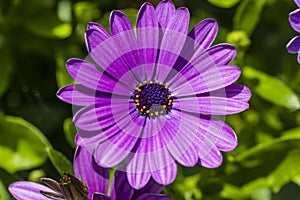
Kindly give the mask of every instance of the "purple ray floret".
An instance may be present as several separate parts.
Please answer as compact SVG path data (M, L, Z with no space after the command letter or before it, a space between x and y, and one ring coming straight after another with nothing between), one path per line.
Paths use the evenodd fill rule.
M10 193L18 200L93 200L144 200L148 199L157 200L170 200L169 195L159 194L162 190L163 186L157 183L151 178L147 185L139 190L132 188L128 182L125 172L120 171L116 171L112 180L112 183L110 195L107 195L109 182L109 168L103 168L96 164L92 155L83 147L78 147L75 154L74 165L75 177L66 173L61 180L60 183L48 178L42 178L41 180L45 185L27 181L22 181L16 182L10 185L9 188Z
M212 46L218 31L218 25L214 19L206 19L198 23L192 30L188 31L190 14L187 8L176 8L171 0L164 0L159 3L155 9L150 3L144 3L140 9L137 18L136 29L133 28L127 16L120 11L112 11L110 18L110 32L96 22L89 23L85 35L89 58L85 60L74 58L68 60L66 66L69 73L78 84L65 86L58 91L57 96L62 100L75 106L82 106L80 110L76 109L73 120L78 130L79 138L79 145L84 146L93 154L96 163L103 167L109 168L117 166L125 171L130 185L137 189L144 187L149 181L153 179L160 184L167 185L174 181L177 171L177 162L189 168L198 164L211 169L220 166L222 162L221 150L227 152L233 150L237 145L237 139L233 129L219 118L223 116L239 113L249 108L248 102L251 96L251 92L246 86L233 83L239 78L241 71L238 67L230 64L236 54L236 50L231 44L220 44Z
M298 53L298 63L300 63L300 54L299 56L300 48L300 37L299 35L290 40L290 41L287 45L287 49L289 53L294 54ZM289 19L290 23L293 29L299 33L300 33L300 10L299 8L289 14ZM300 0L295 0L295 4L296 3L298 7L300 7Z

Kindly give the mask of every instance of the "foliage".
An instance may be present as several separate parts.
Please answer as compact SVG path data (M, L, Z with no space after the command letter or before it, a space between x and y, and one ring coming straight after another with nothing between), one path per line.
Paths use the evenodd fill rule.
M175 199L203 199L207 200L230 199L274 200L287 199L300 195L300 117L299 113L300 71L296 56L288 54L285 48L288 41L297 34L289 25L288 14L297 8L292 0L185 0L176 0L177 6L187 6L191 13L191 26L203 19L209 17L217 19L220 28L216 43L229 42L236 46L238 53L234 63L242 69L242 76L239 81L249 87L253 93L249 110L243 113L227 117L225 121L232 126L238 135L239 147L232 152L223 154L224 158L223 165L216 169L205 169L200 167L188 168L179 168L176 181L163 190ZM75 57L84 58L87 54L84 39L84 31L89 21L96 21L108 28L109 12L113 9L121 9L128 14L132 23L134 23L138 8L144 1L98 0L48 0L44 1L34 0L16 0L12 1L0 0L0 100L1 104L0 125L0 198L6 200L12 199L6 189L10 183L16 180L28 179L34 171L45 172L47 177L57 178L64 171L72 172L71 162L75 149L74 138L76 131L71 119L71 106L65 104L56 99L55 94L59 87L73 82L65 69L65 63L68 58ZM154 4L159 1L152 0Z

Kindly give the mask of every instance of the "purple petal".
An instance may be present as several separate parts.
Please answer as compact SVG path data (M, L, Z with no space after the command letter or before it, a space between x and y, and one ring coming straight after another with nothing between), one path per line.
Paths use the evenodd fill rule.
M206 144L203 146L202 153L200 153L199 159L199 164L204 167L211 168L215 168L219 167L222 163L223 157L222 159L222 155L220 152L214 145L208 144L207 144L208 142L206 140ZM204 152L206 153L203 153ZM201 155L202 154L204 155Z
M111 93L117 93L121 95L130 95L132 91L128 88L120 84L115 80L109 77L101 72L92 64L84 60L79 59L75 58L74 58L67 60L66 67L68 72L73 79L85 86L92 89L99 91ZM115 87L117 83L119 86L117 91L115 91Z
M198 96L207 96L232 98L232 99L240 101L247 102L250 100L252 94L251 93L250 89L243 85L239 84L232 84L228 86L227 87L219 89L220 90L210 91L210 92L197 95Z
M238 144L237 139L237 138L233 129L223 121L215 119L211 119L208 117L201 117L199 123L200 125L198 129L198 136L201 135L199 138L203 140L203 136L206 140L204 141L209 140L207 144L209 144L212 146L215 146L221 151L229 152L236 148L237 144ZM202 156L204 156L203 153ZM207 145L205 146L208 147Z
M153 179L158 183L163 185L167 185L173 182L175 179L177 171L177 167L175 162L174 160L168 151L164 146L164 142L162 138L158 136L150 138L152 139L151 144L151 153L149 153L148 157L148 161L149 165L152 175Z
M9 189L10 192L16 199L21 200L48 200L50 199L46 197L39 192L42 191L55 193L54 191L47 187L43 185L32 182L26 181L18 181L20 182L15 182L10 185L8 189Z
M195 98L198 103L199 109L199 113L209 115L226 115L235 114L243 111L249 108L249 104L245 102L236 100L231 98L217 97L212 96L204 97L195 97L191 97L183 98L178 100L182 106L182 110L189 112L195 112Z
M151 178L147 184L142 188L138 190L135 191L133 199L135 199L144 194L149 193L160 193L163 189L164 186L155 182L153 178Z
M238 67L234 66L227 65L223 66L212 66L208 65L206 66L202 66L201 71L196 70L192 68L182 71L183 75L175 80L173 85L169 87L178 93L177 97L185 96L187 95L198 94L216 90L227 86L233 84L239 77L242 71Z
M175 180L177 172L177 166L175 162L171 164L167 166L166 166L163 168L152 172L152 176L155 181L163 185L168 185L172 183ZM160 158L163 159L164 159L164 157Z
M140 48L139 53L143 63L148 64L148 66L144 66L141 70L143 72L139 73L142 76L142 80L146 80L150 78L152 78L158 50L159 33L158 22L156 16L155 10L153 6L149 3L147 2L142 5L142 6L139 11L137 19L137 30L136 30L138 42L138 47Z
M122 125L118 124L119 131L114 135L102 143L98 145L97 150L96 148L95 154L96 162L100 165L104 167L114 167L125 159L132 150L136 143L141 133L142 129L142 125L138 124L143 124L144 120L143 118L139 117L132 119L129 116L129 121L128 121Z
M119 171L117 170L114 175L114 177L112 183L111 194L111 198L115 200L131 200L134 193L134 189L130 186L128 182L126 173L121 171Z
M85 33L85 38L88 51L90 52L104 41L111 37L110 36L110 35L104 28L99 31L99 27L98 26L93 28L88 26L88 28L86 32Z
M186 40L189 23L189 18L190 18L188 9L184 8L179 8L176 12L172 19L169 22L167 26L162 39L158 61L159 65L158 66L156 77L159 80L165 80L165 79L169 72L172 68L171 68L175 63L179 56L182 50ZM164 66L170 66L166 68ZM160 69L162 68L163 70Z
M92 197L92 200L111 200L111 198L105 194L99 193L94 193Z
M215 64L219 66L223 65L227 65L228 64L235 58L236 54L236 48L233 46L229 44L218 44L208 49L207 53L211 56Z
M196 119L191 117L191 116L181 112L175 110L170 114L170 118L162 130L161 134L172 157L176 160L181 164L185 166L193 166L197 163L198 159L197 154L199 150L196 145L194 145L197 139L195 136L195 130L197 130L198 126L196 123L193 123ZM176 124L180 124L179 128Z
M290 13L289 18L289 20L291 25L294 29L295 30L298 32L300 32L300 9L298 9Z
M300 0L294 0L298 7L300 7Z
M82 147L77 147L77 149L75 153L74 162L74 168L75 176L79 179L80 179L87 185L89 192L89 198L91 198L93 193L96 192L102 193L106 194L108 189L109 179L109 169L98 166L95 162L92 155L86 148Z
M139 153L139 151L143 152L147 152L147 139L140 139L139 144L138 142L138 147L137 151L129 155L128 160L129 160L126 168L128 180L131 186L135 188L135 189L139 189L145 186L148 182L151 176L151 174L149 171L149 167L148 163L147 154Z
M156 8L156 12L157 18L159 23L162 28L166 28L169 22L173 17L173 16L175 13L175 7L172 1L170 0L163 0L158 4Z
M102 98L95 95L95 91L89 89L81 85L68 85L59 89L56 95L57 95L58 98L67 103L80 106L88 106L97 102L101 101Z
M297 59L299 64L300 64L300 54L298 53Z
M81 109L74 115L73 120L75 125L79 128L86 131L92 131L103 130L110 126L111 126L118 122L128 115L134 108L132 104L130 105L127 99L121 99L123 98L117 99L118 98L111 99L107 98L103 98L101 102L85 107Z
M212 44L216 37L218 31L218 27L217 22L213 19L205 19L199 23L189 32L188 36L191 37L195 44L193 51L200 51L197 49L203 50L208 48Z
M129 19L128 18L124 13L118 10L115 10L111 12L110 19L110 23L111 31L113 35L116 35L125 31L133 31L133 29Z
M289 53L296 53L300 52L300 36L297 36L295 37L291 40L290 41L287 45L286 47Z
M94 29L106 36L108 38L111 36L109 32L101 25L97 23L93 22L89 22L87 28L87 30L92 29Z
M171 200L171 199L168 195L160 194L143 194L143 195L137 198L136 200Z
M122 33L98 42L99 38L101 35L98 30L92 29L86 30L86 37L87 43L91 46L92 50L90 52L91 57L106 74L119 81L123 77L124 84L130 86L134 83L134 78L130 72L129 64L134 65L131 63L125 63L123 57L127 56L132 57L131 51L136 50L136 42L128 41L124 45L124 43L131 33L127 31ZM126 60L126 62L133 62L132 58L131 60ZM125 76L127 72L126 79L124 79L124 74ZM139 61L137 58L137 62Z

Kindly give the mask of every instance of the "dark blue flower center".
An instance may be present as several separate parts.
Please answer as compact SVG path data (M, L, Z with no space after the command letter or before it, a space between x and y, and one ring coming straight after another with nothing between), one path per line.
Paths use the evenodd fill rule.
M156 80L157 81L143 81L145 82L139 84L137 88L135 90L132 99L134 99L135 104L138 111L141 116L149 117L150 118L154 118L159 116L168 114L171 111L172 107L172 103L174 98L166 85L160 83Z

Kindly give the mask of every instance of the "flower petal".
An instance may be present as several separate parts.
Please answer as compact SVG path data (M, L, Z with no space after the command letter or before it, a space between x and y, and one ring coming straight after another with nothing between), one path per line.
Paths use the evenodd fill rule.
M235 114L243 111L249 108L249 104L247 102L239 101L231 98L217 97L213 96L209 96L207 97L190 97L179 99L180 103L184 105L181 109L188 112L195 112L195 98L196 98L199 106L199 113L203 114L212 115L226 115Z
M204 167L211 168L215 168L219 167L222 163L223 157L222 159L222 155L218 149L213 144L209 144L209 142L207 139L206 141L202 147L201 153L199 153L199 164Z
M111 36L109 32L101 25L97 23L93 22L89 22L87 26L87 30L92 29L94 29L98 31L108 38Z
M170 0L163 0L158 4L156 8L156 12L157 18L159 23L162 28L166 28L169 22L173 17L173 16L175 13L175 7L172 1Z
M94 193L92 197L92 200L111 200L111 197L107 196L106 194L98 193Z
M217 22L213 19L209 19L211 18L207 19L206 19L200 22L190 31L188 35L194 42L194 48L193 50L197 52L198 50L202 51L208 48L212 44L216 37L218 30L218 26Z
M207 52L212 58L215 64L219 66L223 65L227 65L228 64L235 58L236 54L236 48L233 46L229 44L218 44L208 49Z
M123 98L117 99L118 98L111 99L107 98L103 98L101 102L85 107L81 109L74 115L73 120L75 125L79 128L86 131L91 131L104 130L109 127L117 123L126 117L131 112L135 109L134 105L130 104L128 99L121 99Z
M136 199L138 197L144 195L142 194L151 193L160 193L163 189L164 186L160 184L159 184L155 181L154 180L152 177L147 184L142 188L138 190L135 190L133 199Z
M295 37L291 40L290 41L287 45L286 47L289 53L296 53L300 52L300 36L297 36Z
M175 180L177 172L177 166L175 162L173 162L173 163L169 165L164 167L164 168L154 171L152 171L152 176L154 180L160 184L164 185L168 185L172 183ZM161 159L163 159L165 158L163 155ZM157 158L159 158L158 156Z
M145 66L144 66L140 69L140 73L137 75L141 76L142 80L148 80L152 78L154 72L157 54L158 50L159 34L158 22L156 16L155 10L153 6L149 3L147 2L142 5L142 6L139 11L137 19L137 27L136 31L137 35L139 51L139 54L141 58L143 63L147 65Z
M81 85L68 85L59 89L56 95L57 95L57 97L63 101L73 105L84 106L88 106L97 102L101 101L102 98L100 96L104 97L103 98L107 97L107 95L101 95L101 93L99 97L96 96L95 91L85 87Z
M115 200L131 200L134 193L134 192L133 188L129 185L127 178L126 172L119 171L117 170L114 175L114 177L112 183L111 194L111 198Z
M208 65L203 67L203 69L199 70L194 69L190 67L181 72L183 76L178 75L171 87L174 91L174 92L178 93L177 97L179 97L194 94L198 94L216 90L230 85L238 79L241 73L240 67L232 66L228 65L222 66L212 66Z
M156 79L164 81L166 77L180 55L186 40L189 23L189 19L190 17L188 9L184 8L179 8L176 12L172 19L169 22L167 26L162 39L158 61L158 65L157 70ZM164 67L164 71L159 69L163 66L169 66L166 68Z
M19 181L11 184L8 189L9 189L10 193L17 199L24 200L50 200L39 192L42 191L55 193L54 191L47 187L43 185L32 182L26 181Z
M91 198L93 193L96 192L102 193L106 194L108 189L109 181L109 169L98 166L93 158L93 156L86 148L78 146L76 150L74 158L74 168L75 176L79 179L80 179L87 185L89 192L89 198Z
M132 150L141 134L142 129L142 125L145 119L139 116L133 119L129 118L129 120L123 126L119 126L119 130L116 134L112 136L102 143L100 143L95 151L95 156L96 162L100 165L104 167L113 167L122 162L128 155Z
M101 28L97 25L94 24L94 25L91 24L88 28L86 32L85 33L85 38L88 51L89 52L94 51L92 50L101 44L101 43L109 38L110 38L110 34L107 32L105 28Z
M291 25L294 29L295 30L298 32L300 32L300 9L298 9L290 13L289 18L289 20Z
M137 198L136 200L171 200L170 196L162 194L143 194L143 195Z
M84 60L74 58L67 60L66 67L68 72L73 79L85 86L91 89L104 92L121 94L122 95L129 95L131 94L131 90L125 86L119 83L120 82L112 77L110 77L106 74L101 72L92 64ZM115 89L116 83L120 86L117 91Z
M203 139L204 136L206 140L204 141L209 140L208 144L216 146L220 151L224 151L227 152L231 151L236 148L237 144L238 144L237 139L237 138L233 129L223 121L203 116L199 118L199 123L200 125L198 129L198 133L197 136L201 135L199 139ZM204 156L206 155L201 155Z
M243 85L239 84L232 84L228 86L227 87L212 91L205 93L203 93L195 96L199 97L208 96L217 97L232 98L232 99L240 101L247 102L250 100L252 94L251 93L250 89Z
M300 7L300 0L294 0L298 7Z

